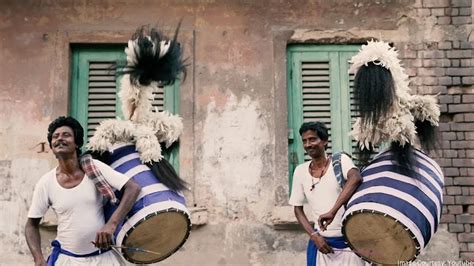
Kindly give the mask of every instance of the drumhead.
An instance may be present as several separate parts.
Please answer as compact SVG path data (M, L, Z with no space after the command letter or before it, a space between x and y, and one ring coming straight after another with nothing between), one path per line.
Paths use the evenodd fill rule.
M157 262L163 260L171 255L183 245L189 235L191 224L188 214L183 211L175 209L169 209L164 211L150 214L128 231L124 238L123 246L137 248L139 249L122 249L122 253L127 260L133 263L140 264L148 264Z
M343 222L343 233L351 247L357 255L370 262L380 264L397 264L414 260L418 254L420 250L419 244L413 234L400 222L388 215L374 211L361 211L350 214Z

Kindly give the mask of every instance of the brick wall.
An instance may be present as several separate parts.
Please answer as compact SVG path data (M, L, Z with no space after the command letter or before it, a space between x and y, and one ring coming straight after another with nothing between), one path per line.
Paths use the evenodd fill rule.
M456 234L460 245L460 258L474 261L474 115L474 32L470 32L472 28L472 0L418 0L416 4L416 15L422 19L434 21L434 31L441 30L444 34L441 41L425 41L395 44L398 48L408 73L411 78L411 86L413 91L422 94L439 94L439 101L441 109L440 139L439 150L435 158L443 168L445 176L444 203L441 222L447 224L449 231Z

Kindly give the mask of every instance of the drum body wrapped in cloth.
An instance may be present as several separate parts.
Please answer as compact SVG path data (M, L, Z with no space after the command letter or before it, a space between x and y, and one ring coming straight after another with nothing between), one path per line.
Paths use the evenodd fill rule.
M361 257L370 261L382 264L395 264L405 261L410 261L417 257L436 231L440 219L442 204L442 198L443 176L440 168L436 162L420 151L415 151L416 169L410 170L404 169L397 165L393 164L393 154L387 151L376 156L362 172L363 182L348 203L343 219L343 233L352 249Z
M436 129L439 124L440 111L435 95L421 95L411 94L408 77L398 58L398 51L388 43L380 41L370 41L350 60L351 66L349 72L355 74L354 85L354 99L360 115L355 122L351 134L358 144L358 159L364 166L361 173L363 181L348 203L343 218L343 233L355 253L371 262L385 264L395 264L416 259L436 231L439 223L443 201L442 195L444 183L442 171L437 163L421 150L433 152L436 148ZM387 146L385 151L370 159L379 145Z
M155 176L148 166L144 164L140 161L140 157L133 144L113 145L110 152L109 161L111 167L117 171L122 173L132 178L142 188L137 200L132 209L127 215L126 219L118 226L115 234L116 240L116 245L123 247L121 250L124 257L129 261L135 263L152 263L160 261L171 255L183 245L189 235L191 225L189 213L185 205L185 200L182 194L171 190L159 181L159 177ZM105 219L110 218L117 206L109 203L104 208Z
M119 94L123 118L102 120L87 145L88 150L98 158L116 170L132 178L141 188L141 192L135 204L115 233L117 248L121 249L123 255L128 261L141 264L157 262L170 256L183 245L188 237L191 227L190 217L181 191L186 190L186 182L179 177L171 165L163 157L162 148L171 149L183 131L182 119L178 115L158 110L153 105L154 94L160 86L172 85L185 71L181 46L177 41L179 25L172 39L167 38L154 28L140 27L129 41L125 53L127 57L127 64L118 67L117 73L122 75ZM117 208L110 203L105 206L104 212L107 220Z

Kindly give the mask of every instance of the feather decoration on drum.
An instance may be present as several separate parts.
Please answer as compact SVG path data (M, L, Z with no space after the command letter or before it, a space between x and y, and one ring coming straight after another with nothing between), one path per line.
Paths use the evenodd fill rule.
M162 148L168 148L178 140L183 131L182 117L154 109L152 105L153 93L160 86L173 84L181 75L185 76L185 68L182 58L182 49L177 40L179 25L173 38L169 39L153 28L140 27L133 36L125 50L127 57L127 64L118 68L117 74L122 75L119 94L124 119L114 119L104 120L96 129L87 146L88 151L96 158L108 164L114 169L130 177L141 186L141 192L135 204L115 233L115 242L125 259L133 263L145 264L158 262L170 256L182 246L188 237L191 227L190 215L186 207L182 190L186 189L186 184L177 174L171 165L162 155ZM104 214L107 220L116 209L116 205L109 203L104 208ZM120 192L116 190L116 195L120 199Z
M363 155L360 159L365 165L361 173L364 180L347 204L343 220L343 233L355 253L370 262L384 264L395 264L416 259L436 231L440 220L444 179L441 169L438 164L421 149L429 150L435 146L436 136L435 132L439 122L440 111L435 96L427 95L412 95L408 86L409 80L398 58L398 52L387 43L379 41L369 41L351 60L352 65L349 72L356 75L354 89L356 103L360 109L360 117L356 120L351 134L358 143L358 147ZM369 160L374 148L383 143L388 144L388 148Z

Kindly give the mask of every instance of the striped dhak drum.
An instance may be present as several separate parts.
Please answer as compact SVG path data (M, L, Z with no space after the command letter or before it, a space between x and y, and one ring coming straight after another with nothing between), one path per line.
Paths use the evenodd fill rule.
M170 256L181 247L189 236L191 225L189 213L185 205L185 199L181 193L177 193L162 184L149 168L141 162L139 155L133 144L115 145L110 152L109 164L112 168L130 177L141 187L141 191L134 205L122 223L117 228L115 235L115 245L121 247L123 257L132 263L145 264L158 262ZM107 221L118 206L108 203L104 208L104 214ZM117 195L119 199L121 195Z
M393 163L393 156L391 152L387 151L376 156L361 173L363 180L361 184L347 204L345 213L343 217L343 233L352 249L361 257L370 262L384 264L397 264L401 262L414 260L426 245L437 229L440 219L442 204L442 192L444 183L442 171L437 163L419 150L414 150L414 155L416 162L414 170L406 170Z

